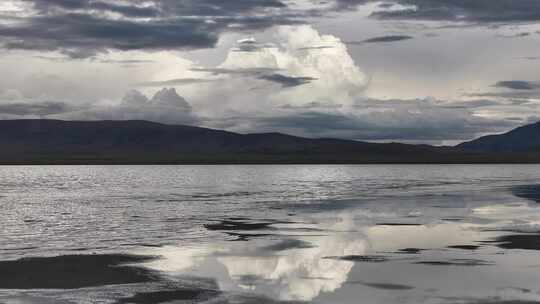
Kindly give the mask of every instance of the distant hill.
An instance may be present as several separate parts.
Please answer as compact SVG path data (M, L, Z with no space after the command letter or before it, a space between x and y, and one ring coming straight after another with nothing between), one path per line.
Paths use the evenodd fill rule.
M536 153L524 155L470 152L468 147L435 147L427 145L411 145L395 143L382 144L336 139L311 139L277 133L243 134L197 127L178 125L168 125L144 121L71 121L49 120L0 120L0 164L214 164L255 163L259 164L298 163L341 163L345 164L364 163L429 163L540 162L540 154Z
M457 146L458 148L474 152L493 152L497 153L506 152L506 153L513 152L540 152L540 122L534 124L526 125L515 129L503 134L497 135L492 135L481 137L475 140L463 143Z

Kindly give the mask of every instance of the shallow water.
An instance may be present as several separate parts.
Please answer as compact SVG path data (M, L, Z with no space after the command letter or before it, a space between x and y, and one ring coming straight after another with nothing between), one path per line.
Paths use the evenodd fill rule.
M76 289L27 289L2 286L7 276L0 271L0 303L152 303L172 301L191 303L536 303L540 299L540 165L440 165L426 166L412 165L374 166L62 166L0 167L0 260L9 261L30 257L121 253L160 257L136 266L155 272L159 278L148 282L85 287ZM22 276L29 269L20 267Z

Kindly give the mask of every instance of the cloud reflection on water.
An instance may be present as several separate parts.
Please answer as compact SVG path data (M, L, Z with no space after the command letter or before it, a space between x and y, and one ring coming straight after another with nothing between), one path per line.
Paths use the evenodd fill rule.
M294 217L294 221L270 221L255 232L261 236L237 241L213 242L190 247L169 247L147 249L141 253L161 255L162 259L149 263L148 266L174 278L204 277L214 279L219 289L229 296L251 296L285 302L298 301L317 303L354 303L360 293L367 303L375 303L381 300L386 303L447 303L481 301L499 296L510 299L540 300L540 292L518 293L505 287L515 285L524 290L535 290L531 280L539 276L529 269L537 257L534 252L506 251L496 241L501 234L501 229L522 229L536 227L540 216L540 208L526 201L514 201L511 197L495 200L498 196L486 193L467 196L430 196L370 202L354 207L324 209ZM382 256L381 263L376 263L365 257ZM223 228L215 232L227 234L227 229Z
M331 256L362 255L366 253L368 247L364 234L357 232L353 232L353 222L349 215L330 225L325 225L325 229L334 231L331 237L316 235L311 236L307 235L296 237L296 239L312 246L297 246L301 248L279 248L281 243L288 241L287 236L284 240L239 242L217 245L211 245L195 248L166 247L151 251L155 254L162 255L162 259L148 264L149 267L175 275L190 275L215 278L221 289L231 292L252 293L284 301L308 301L313 299L323 292L333 292L340 288L347 280L348 274L354 266L354 262L324 258ZM267 250L273 247L279 249L274 251Z

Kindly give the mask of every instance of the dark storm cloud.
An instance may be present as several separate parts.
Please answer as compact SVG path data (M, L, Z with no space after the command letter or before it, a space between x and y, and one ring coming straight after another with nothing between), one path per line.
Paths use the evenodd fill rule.
M257 127L261 130L282 130L286 132L313 137L335 137L362 140L392 140L415 141L458 140L463 140L473 138L480 133L496 130L503 130L517 124L502 120L490 120L481 118L457 116L451 117L441 116L451 114L448 109L440 112L441 117L435 116L407 115L403 113L398 114L391 112L377 112L356 116L312 111L295 113L290 115L262 118L257 121Z
M517 90L532 90L540 88L540 83L527 81L517 80L513 80L509 81L500 81L495 84L494 87L504 88L508 89Z
M279 84L283 87L293 87L302 85L307 84L315 80L316 80L316 78L308 77L297 77L289 76L281 74L268 74L270 75L265 75L258 77L261 79Z
M0 26L0 36L5 47L9 49L48 50L63 50L72 57L87 57L103 50L111 48L122 50L184 48L201 48L213 46L217 40L215 25L206 24L202 21L185 19L168 21L141 22L107 19L85 14L73 13L59 16L40 16L25 20L16 26Z
M16 103L0 104L0 114L5 114L21 116L30 115L34 115L41 116L57 114L65 113L70 111L70 107L66 104L62 102L41 102L39 103Z
M513 91L497 92L490 92L469 94L466 96L473 97L496 98L508 99L515 105L520 105L529 103L531 99L536 99L540 98L540 91L536 90L511 90Z
M288 104L279 108L282 110L270 115L245 117L237 116L220 119L205 122L216 127L242 130L242 126L249 126L248 132L281 132L295 135L311 137L328 137L375 141L440 142L446 140L464 140L473 138L480 134L504 131L519 125L519 122L503 119L489 119L474 115L470 107L466 107L456 102L446 102L428 99L396 100L386 100L370 99L358 104L357 109L352 111L343 111L344 107L330 103L312 103L301 105L292 105ZM484 101L467 101L478 107L493 105L496 103ZM448 105L458 105L453 107Z
M501 103L492 100L486 99L481 99L479 100L473 100L467 101L453 102L442 104L439 106L446 108L454 108L469 109L486 107L490 107L502 105Z
M389 10L388 7L379 7L380 9L373 13L372 17L383 19L410 20L443 21L477 23L499 23L532 22L540 21L540 1L534 0L395 0L390 2L406 6L402 9L395 9ZM335 9L340 10L352 9L356 6L379 1L377 0L335 0Z
M199 49L213 47L223 31L245 31L261 29L280 24L295 24L300 22L298 13L293 13L283 2L276 0L237 0L233 1L209 0L188 1L166 0L135 0L128 3L117 1L65 0L24 0L33 6L32 14L9 18L9 22L0 23L0 46L9 49L60 51L73 58L85 58L110 49L125 50ZM121 15L122 19L114 17L110 13Z
M236 0L232 1L214 0L136 0L128 1L132 4L127 5L117 0L100 1L90 0L23 0L26 2L32 3L36 9L45 12L49 12L56 8L60 8L64 10L81 10L94 9L119 13L128 16L142 16L146 17L159 15L172 16L233 16L242 13L250 13L254 11L269 8L286 8L285 4L278 0Z
M240 14L250 13L254 11L266 9L282 9L288 7L285 3L279 0L226 0L199 0L195 1L191 0L154 0L153 2L163 10L171 12L180 13L185 15L212 16L230 16Z
M45 12L49 12L54 9L75 10L98 10L100 11L117 13L127 17L155 17L160 13L156 6L145 6L127 5L110 1L75 0L26 0L26 2L32 3L36 9Z
M298 77L286 75L279 73L280 69L268 68L240 68L236 69L226 68L194 68L190 71L209 73L213 75L227 75L239 77L249 77L267 81L275 83L280 85L284 88L294 87L303 85L308 84L313 81L318 79L311 77Z
M197 49L214 47L220 35L226 31L247 31L264 29L276 25L303 23L310 16L323 16L329 12L307 8L303 9L288 6L289 1L271 0L134 0L130 2L115 0L21 0L31 4L32 12L10 16L0 15L0 37L0 46L10 49L60 51L73 58L85 58L110 49L128 50ZM503 23L540 22L540 0L394 0L377 8L372 17L384 19L449 21L481 24ZM356 6L379 0L332 0L337 10L350 9ZM386 37L370 42L388 42L399 40ZM245 45L239 51L251 51L250 47ZM402 5L402 9L391 6L390 2Z
M371 38L360 41L356 41L346 42L347 44L358 45L356 44L373 43L383 43L396 42L413 39L415 37L404 35L389 35L387 36L383 36Z
M109 0L22 0L32 5L32 12L10 16L0 15L0 37L0 46L9 49L60 51L74 58L85 58L110 49L128 50L197 49L214 47L220 35L226 31L248 31L264 29L276 25L303 23L309 16L324 15L329 12L318 10L293 8L288 6L288 2L277 0L139 0L127 1ZM371 17L385 19L450 21L472 23L507 23L540 21L540 0L395 0L391 2L404 5L401 10L388 4L378 7ZM378 1L374 0L333 0L337 10L349 9L355 6ZM365 42L386 42L404 40L396 37L387 37ZM253 51L255 46L243 45L239 51Z
M500 81L493 85L492 87L499 89L489 92L467 94L467 96L474 97L479 97L491 99L493 98L505 101L500 105L507 105L524 107L537 108L536 99L540 98L540 82L536 81L512 80L508 80L504 81Z

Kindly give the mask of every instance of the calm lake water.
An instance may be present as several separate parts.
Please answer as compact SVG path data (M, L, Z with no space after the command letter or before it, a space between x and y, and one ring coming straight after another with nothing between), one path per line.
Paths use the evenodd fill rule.
M56 166L0 167L0 261L12 261L24 258L75 255L127 254L158 257L135 266L152 271L160 279L126 284L96 284L69 289L2 286L8 275L0 271L0 303L356 303L540 303L540 165L383 165L359 166Z

